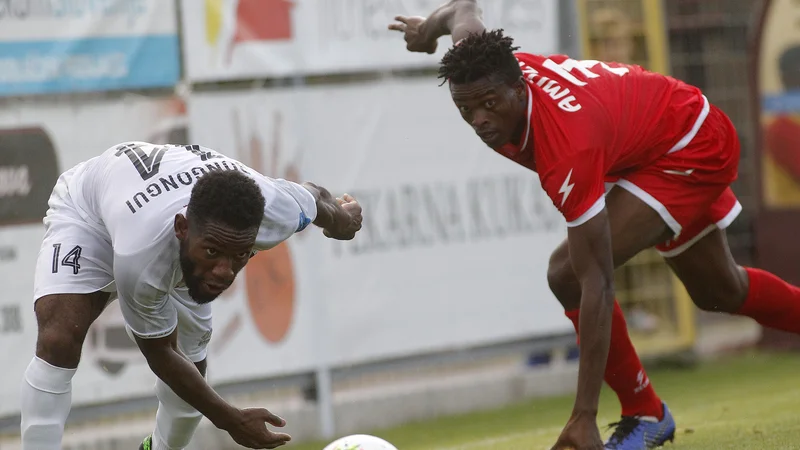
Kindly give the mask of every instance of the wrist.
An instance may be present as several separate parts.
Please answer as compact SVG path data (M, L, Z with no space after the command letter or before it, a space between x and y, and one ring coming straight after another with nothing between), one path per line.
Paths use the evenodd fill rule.
M587 405L583 405L576 403L573 409L572 414L573 419L581 419L579 418L588 419L596 419L598 412L598 408Z
M419 25L418 32L426 42L433 42L444 36L451 34L452 23L455 17L456 10L460 7L459 4L463 0L451 0L448 3L441 6L435 11L424 21Z
M419 34L423 37L425 42L432 42L436 40L440 37L449 33L445 30L441 30L444 28L440 23L432 22L429 18L419 26Z
M219 429L226 431L234 427L234 425L242 421L242 415L240 410L230 405L227 404L218 410L219 412L212 417L207 417L212 424Z
M306 181L306 182L301 183L300 185L308 191L309 191L314 198L316 202L320 202L319 201L321 194L321 192L319 186L311 182Z

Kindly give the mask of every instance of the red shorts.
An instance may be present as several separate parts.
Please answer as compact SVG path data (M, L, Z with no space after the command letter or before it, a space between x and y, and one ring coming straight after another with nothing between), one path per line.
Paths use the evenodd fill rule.
M726 229L743 209L729 186L737 177L740 154L740 145L737 133L729 118L721 111L706 101L704 112L691 132L668 153L650 165L615 181L614 185L629 191L658 212L665 222L675 233L674 238L655 247L665 257L676 256L690 247L715 228Z

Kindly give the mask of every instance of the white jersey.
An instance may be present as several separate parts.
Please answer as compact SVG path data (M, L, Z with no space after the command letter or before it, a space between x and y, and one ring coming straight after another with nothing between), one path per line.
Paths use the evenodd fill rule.
M198 146L155 145L143 142L129 142L108 149L104 153L77 166L67 182L67 188L75 209L88 226L110 239L113 250L113 277L126 323L135 334L143 338L154 338L170 334L177 325L176 307L170 299L183 281L179 261L179 243L173 232L175 214L185 213L192 189L199 177L212 170L236 170L254 179L260 187L266 202L264 217L255 245L256 251L272 248L307 226L317 215L315 200L309 191L296 183L267 177L239 162L210 149Z

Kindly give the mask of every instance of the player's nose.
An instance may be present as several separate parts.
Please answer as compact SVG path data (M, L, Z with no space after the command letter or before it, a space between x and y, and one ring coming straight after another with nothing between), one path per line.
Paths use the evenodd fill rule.
M212 271L213 278L219 282L227 285L231 284L234 280L235 276L235 272L233 268L233 263L230 258L221 258L214 267Z
M491 128L487 116L483 115L476 114L471 122L471 124L475 131L479 133L488 129Z

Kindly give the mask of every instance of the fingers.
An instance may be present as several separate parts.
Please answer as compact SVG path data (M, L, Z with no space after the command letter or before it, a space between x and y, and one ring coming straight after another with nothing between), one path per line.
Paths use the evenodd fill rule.
M261 409L261 414L264 421L274 426L278 427L282 427L286 425L285 420L278 416L265 409Z
M345 193L342 198L345 202L351 202L356 200L350 195L346 193Z
M401 23L394 23L389 25L387 29L401 32L405 32L407 28L408 18L409 17L397 15L399 16L395 16L394 20Z
M273 432L272 434L274 439L286 442L291 441L292 438L289 434L280 432Z
M364 219L361 218L363 211L361 205L356 202L351 202L353 203L348 203L343 205L343 209L351 216L351 218L355 219L359 222Z
M280 447L284 445L291 440L291 436L285 433L278 433L270 432L270 443L265 447L271 449Z

